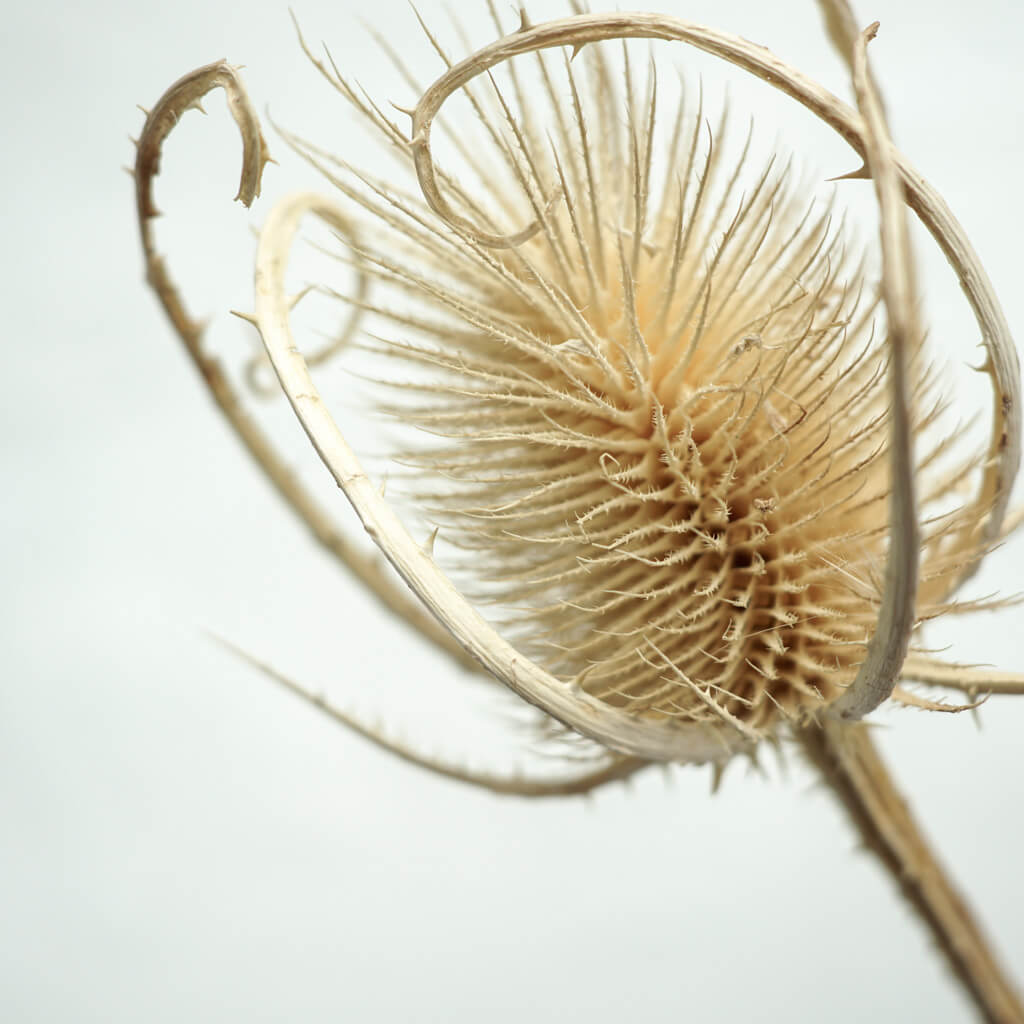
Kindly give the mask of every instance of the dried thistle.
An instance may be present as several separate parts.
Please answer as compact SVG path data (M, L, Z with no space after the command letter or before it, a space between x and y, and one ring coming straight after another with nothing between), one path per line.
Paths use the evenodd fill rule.
M656 14L585 15L516 30L455 64L420 96L409 132L312 53L318 69L416 173L422 197L371 178L299 139L290 139L346 196L350 208L309 192L287 197L271 213L260 236L254 317L283 388L319 454L392 565L447 633L339 536L249 418L221 370L209 360L152 244L150 187L163 139L182 110L215 85L228 89L247 155L240 196L248 204L257 192L267 147L233 68L215 64L179 81L148 118L137 162L138 206L150 278L221 407L278 488L325 545L395 612L462 662L467 654L555 723L597 744L598 764L581 775L535 782L478 775L421 757L327 706L337 720L417 765L500 792L540 796L586 791L657 762L721 764L765 740L796 739L846 806L868 845L893 872L986 1020L1024 1021L1021 1002L901 802L860 721L888 698L946 711L974 707L979 693L1024 692L1024 678L941 664L913 646L919 625L942 614L993 544L1006 535L1005 513L1020 457L1019 369L999 304L962 231L942 201L893 147L865 52L877 25L860 34L844 1L823 4L834 41L850 62L859 114L763 49L733 37ZM341 237L360 278L351 306L390 325L374 345L392 367L381 406L437 438L403 455L415 469L419 502L467 557L478 593L506 609L500 634L452 584L379 494L337 429L291 336L283 273L300 219L317 215ZM779 87L842 135L862 157L880 207L882 278L876 289L829 210L807 205L789 167L774 161L756 175L722 161L720 138L683 104L667 113L659 106L657 74L614 65L597 43L630 38L677 40L717 55ZM981 329L993 391L992 433L987 451L962 454L932 430L948 403L918 321L904 205L918 214L959 274ZM488 191L473 191L435 166L430 131L445 102L461 89L501 158L494 167L456 134L464 161ZM517 56L534 55L553 126L548 138L529 117L518 117L492 74ZM901 679L962 689L973 702L950 708L898 687ZM514 71L510 85L520 111L531 107ZM958 503L965 482L976 483L974 500Z

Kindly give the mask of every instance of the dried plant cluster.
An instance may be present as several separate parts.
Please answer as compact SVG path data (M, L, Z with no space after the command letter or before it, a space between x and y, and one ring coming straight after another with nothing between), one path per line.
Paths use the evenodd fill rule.
M658 762L714 762L784 735L801 743L848 810L870 849L891 869L986 1020L1024 1020L1020 1000L899 799L860 720L889 697L939 710L976 706L975 697L1024 691L1021 677L947 665L913 649L921 622L942 614L983 556L1013 526L1003 521L1020 455L1019 371L1013 343L986 277L962 230L929 186L893 147L865 52L876 27L860 33L844 1L822 4L834 42L849 61L859 113L757 45L655 13L576 16L517 29L455 64L425 28L446 69L408 111L412 130L350 84L330 59L311 58L328 81L407 167L413 185L379 180L295 137L289 139L336 186L345 202L303 192L280 201L259 239L254 315L275 373L325 464L376 542L430 616L392 578L341 538L248 414L228 377L206 353L161 261L148 220L160 145L182 111L220 84L228 91L247 157L240 197L256 196L267 147L234 69L222 64L194 71L170 89L148 118L137 160L138 206L150 278L223 411L282 494L315 534L389 608L463 663L481 664L547 719L596 743L598 763L583 774L541 781L478 775L427 759L327 707L337 720L423 767L506 794L578 793ZM345 344L369 314L385 329L366 339L383 358L382 408L433 438L401 454L412 468L416 503L461 554L469 599L437 569L431 547L415 542L346 445L292 340L283 275L301 218L315 214L334 231L359 284L342 298L352 312ZM682 41L724 58L780 88L841 134L863 159L879 200L881 284L868 280L863 260L833 210L807 199L792 164L770 159L762 169L749 166L750 141L731 157L725 120L707 124L700 90L666 102L654 67L601 44L630 38ZM910 205L945 252L963 282L989 356L984 369L993 382L991 442L985 452L961 453L934 429L948 406L919 324L905 220ZM434 162L430 129L452 96L483 126L486 147L457 128L450 139L468 175L448 174ZM899 686L901 678L968 692L963 707L930 701ZM503 610L500 634L475 608L485 600ZM531 62L535 92L512 58Z
M504 165L480 166L480 148L465 151L508 223L525 223L538 210L541 228L512 249L469 242L385 190L343 189L391 231L358 248L377 295L392 286L415 300L415 315L378 300L371 309L393 320L379 346L396 361L390 381L404 392L390 411L440 439L433 447L404 455L420 472L419 506L430 509L444 539L465 550L487 597L522 610L508 623L520 647L553 674L629 715L719 726L752 741L825 708L851 684L878 619L889 522L887 345L877 323L877 299L828 204L812 203L791 166L745 167L750 139L736 160L723 162L725 125L706 126L700 96L658 110L656 64L637 82L627 51L622 69L593 46L572 63L541 64L558 135L552 159L535 101L528 121L509 123L503 92L475 99ZM931 520L920 547L930 575L917 590L917 619L938 615L965 561L953 541L964 524L963 512L929 516L984 458L975 455L931 478L921 497L922 516ZM912 430L924 434L943 407L936 376L925 371L918 337L911 350ZM401 145L394 128L342 80L333 82L389 141ZM667 131L661 190L651 192L655 125ZM919 478L940 461L945 440L917 455ZM479 214L480 202L459 189L463 217Z

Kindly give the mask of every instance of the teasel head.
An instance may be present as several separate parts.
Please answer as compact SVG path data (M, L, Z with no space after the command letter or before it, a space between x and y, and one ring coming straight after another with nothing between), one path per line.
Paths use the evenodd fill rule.
M295 137L290 140L343 192L355 214L298 196L266 227L263 252L278 258L303 210L318 212L343 236L343 250L363 282L355 310L386 322L370 346L384 356L377 407L433 438L399 454L414 471L410 503L460 558L459 587L491 615L538 681L519 692L569 728L631 757L715 762L824 715L858 719L892 694L919 623L940 615L998 533L1009 461L995 439L989 453L961 452L939 432L948 397L919 328L895 163L890 166L879 105L875 141L899 207L882 220L896 225L882 286L869 278L855 236L829 203L810 199L797 160L776 155L753 166L751 136L731 151L728 112L709 122L699 83L666 103L655 66L605 48L607 38L694 38L677 20L653 15L579 16L535 29L529 22L456 65L426 31L450 70L409 109L411 132L312 53L318 68L419 180L403 191ZM433 160L431 131L444 103L459 89L482 138L472 140L463 120L450 135L466 174L448 175ZM536 93L527 98L524 71L496 76L513 59L534 61ZM839 113L841 132L860 131L865 154L873 139L852 112ZM978 500L961 505L964 485L981 481ZM865 64L859 79L865 104L874 102ZM995 429L1002 433L1014 410L1001 403ZM269 287L259 323L276 308ZM813 86L803 102L822 107Z
M246 153L239 198L251 203L270 154L235 69L223 63L196 71L173 86L146 120L137 162L138 206L150 277L226 414L283 495L317 535L387 606L463 661L467 653L559 724L621 755L647 760L720 762L789 726L827 719L859 720L889 697L937 707L896 687L901 677L977 692L1019 687L1016 681L938 663L912 647L920 623L940 615L1006 529L1004 518L1020 455L1018 360L997 300L962 230L939 197L892 145L865 51L877 25L860 34L845 2L822 3L833 40L850 65L860 113L753 43L658 14L576 15L534 27L523 11L520 26L455 64L425 23L424 32L448 70L423 90L382 35L378 41L420 99L397 113L372 100L301 43L317 67L406 168L405 184L378 179L298 137L285 137L335 184L345 202L304 192L279 202L262 231L257 264L256 322L282 385L319 452L384 553L456 644L379 570L338 537L258 431L209 359L152 243L150 186L163 140L180 113L216 84L228 90ZM414 468L414 508L432 529L430 550L415 542L367 478L323 404L290 332L283 271L301 218L309 213L329 224L358 280L348 303L348 328L317 360L345 346L367 314L377 319L370 346L386 357L377 407L434 438L399 454ZM699 82L666 102L654 63L630 61L628 39L683 42L723 58L779 88L840 134L860 155L879 199L881 280L869 279L856 235L827 203L807 200L800 159L770 156L755 168L750 139L730 153L728 113L709 121ZM915 211L957 272L980 327L993 396L988 449L964 452L941 430L949 394L919 325L904 205ZM438 168L431 133L444 104L457 93L467 107L449 133L463 176ZM431 557L437 534L463 555L457 591ZM533 61L534 92L525 85L525 61ZM958 601L960 612L992 605ZM476 609L497 607L490 623Z
M707 124L701 97L684 93L675 109L659 110L655 64L637 69L594 47L545 74L561 135L549 144L529 122L502 119L504 94L477 96L504 166L478 166L476 179L492 183L485 198L448 187L465 226L458 234L433 219L429 235L403 236L408 218L393 222L399 236L358 250L376 287L393 285L412 295L417 322L396 324L377 345L390 360L390 388L400 395L386 410L438 439L402 456L417 472L413 505L428 510L446 543L465 553L460 577L507 614L503 627L523 653L613 712L640 722L684 725L703 760L776 733L779 725L824 713L853 683L880 614L890 515L890 359L877 294L830 203L811 200L793 162L777 157L748 168L751 139L729 156L726 119ZM921 539L931 577L917 589L915 620L937 614L964 562L954 542L965 521L956 513L937 515ZM907 346L911 431L923 432L942 411L943 397L917 334ZM943 503L976 461L949 467L938 442L917 453L915 471L934 463L945 472L924 484L923 515ZM513 245L494 246L502 224L519 226L536 216L536 229ZM655 155L655 125L671 125L664 151ZM493 210L488 237L469 218Z
M986 611L994 602L958 600L957 592L1021 518L1005 514L1020 458L1019 364L1006 322L979 260L946 204L893 145L866 53L878 25L860 32L845 0L822 0L830 35L852 72L857 111L765 50L742 39L659 14L575 15L534 27L524 12L517 28L455 63L424 25L447 70L423 89L381 36L380 42L419 100L395 113L346 80L330 58L306 53L404 167L405 182L378 178L308 141L286 137L337 188L333 196L297 192L276 204L260 233L253 315L279 382L318 453L384 555L415 596L343 538L252 421L226 378L207 355L152 243L150 187L163 139L186 107L215 84L228 90L247 152L240 198L256 196L267 147L234 68L214 64L180 80L148 117L137 160L138 205L150 278L221 408L278 490L319 539L385 606L463 664L483 668L540 711L548 729L589 741L597 761L584 772L540 780L480 773L418 754L263 665L277 679L371 741L427 769L501 793L540 797L584 792L655 763L724 763L785 736L798 740L931 929L953 968L991 1020L1024 1019L1024 1008L919 834L859 723L889 698L933 710L962 711L992 693L1024 693L1024 676L942 663L922 645L920 626L948 611ZM774 155L756 165L750 136L732 149L728 114L708 120L699 82L666 100L663 74L610 43L633 39L681 42L712 53L782 90L852 145L878 202L878 260L864 257L861 237L830 204L808 199L806 160ZM357 285L348 293L319 285L345 305L346 330L310 362L332 357L359 333L374 356L374 409L417 438L395 453L405 468L401 509L416 519L417 541L344 440L291 333L284 274L301 220L311 214L326 224ZM956 272L979 326L992 393L988 444L969 451L950 427L951 393L921 327L905 210L911 209ZM481 136L456 119L448 137L462 173L435 159L433 128L456 93ZM953 706L905 688L914 681L964 691L970 702ZM456 554L450 579L434 559L435 538Z

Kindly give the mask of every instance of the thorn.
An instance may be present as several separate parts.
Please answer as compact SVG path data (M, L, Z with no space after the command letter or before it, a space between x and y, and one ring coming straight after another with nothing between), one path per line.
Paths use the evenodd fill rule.
M387 471L385 472L378 490L379 496L383 499L385 498L389 479Z
M870 180L871 175L865 163L860 168L825 180L829 182L834 182L846 180Z
M287 307L289 312L293 311L304 298L312 291L316 289L316 284L310 283L297 293L287 299Z
M134 179L135 177L135 173L134 169L126 165L122 165L121 169Z
M519 7L520 25L516 32L521 33L528 31L533 26L524 7Z
M583 684L587 676L598 666L595 662L583 668L575 677L568 681L568 688L571 695L579 695L583 690Z
M203 106L200 99L197 98L185 108L186 112L188 110L194 109L204 115L208 114Z
M133 136L129 136L129 140L133 145L136 150L138 149L139 145L139 140Z
M255 313L248 313L233 309L229 310L230 314L251 324L258 329L259 325L258 319Z
M144 107L140 104L136 104L137 108L148 118L150 115L150 110Z
M719 791L724 775L726 766L723 762L715 761L712 765L711 794L714 795Z
M431 534L423 546L422 550L428 557L433 558L433 555L435 542L439 532L439 527L435 527Z
M983 728L983 722L979 710L980 704L976 704L974 707L970 708L969 712L976 728L979 733ZM977 698L977 689L972 687L969 692L969 699L974 702Z
M572 52L569 59L570 63L574 61L577 56L586 44L584 43L578 43L573 45Z
M393 101L389 101L390 104L395 110L412 118L415 114L415 107L404 107Z

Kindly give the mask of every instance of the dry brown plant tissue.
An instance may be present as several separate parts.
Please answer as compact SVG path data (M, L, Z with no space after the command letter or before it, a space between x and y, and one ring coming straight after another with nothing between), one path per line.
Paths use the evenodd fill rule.
M844 0L822 2L831 41L848 62L857 110L759 45L660 13L575 14L543 24L496 25L495 41L456 60L423 24L446 69L399 112L353 87L326 54L306 53L405 172L384 181L296 136L284 136L335 188L289 195L271 209L259 237L253 314L278 380L315 449L397 575L343 536L262 430L233 378L208 352L154 245L152 187L163 143L180 116L215 86L225 89L245 147L239 198L248 206L257 196L269 149L235 67L222 62L185 75L148 113L135 168L139 219L149 279L221 410L284 499L325 547L390 610L464 667L483 669L539 711L546 732L575 736L594 763L549 779L477 774L398 744L265 666L259 666L349 728L416 765L498 793L538 797L584 793L658 763L709 764L713 771L767 743L801 747L914 908L984 1020L1024 1022L1021 998L894 787L869 735L868 715L888 700L948 713L973 708L990 695L1024 694L1024 676L942 662L921 643L920 626L949 610L989 612L993 603L957 601L957 592L1020 518L1007 510L1020 458L1021 414L1018 356L997 299L972 247L944 201L894 146L867 52L878 26L861 27ZM657 57L638 59L625 40L682 42L777 87L850 144L873 183L878 209L875 275L847 223L827 205L810 201L791 160L770 157L757 166L748 137L730 150L730 113L708 119L700 85L668 88ZM991 390L989 439L980 452L941 430L954 402L921 324L906 220L909 207L954 268L978 323ZM435 532L417 541L345 441L308 370L355 348L370 349L375 407L417 434L401 452L404 508ZM348 325L329 346L305 358L293 338L284 276L301 220L309 216L330 227L340 277L355 275L351 293L335 294ZM461 555L446 575L432 554L437 532ZM961 691L968 702L954 705L921 693L914 683ZM436 156L435 127L447 127L445 161ZM413 79L394 52L396 74Z

